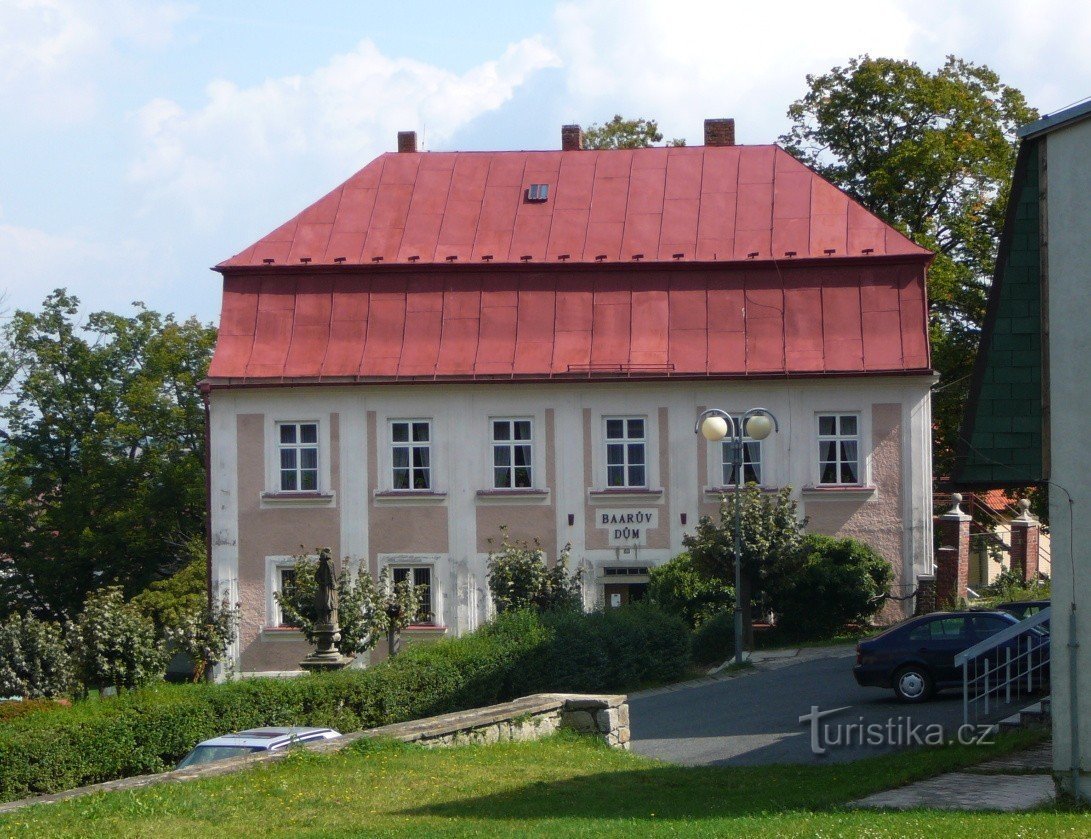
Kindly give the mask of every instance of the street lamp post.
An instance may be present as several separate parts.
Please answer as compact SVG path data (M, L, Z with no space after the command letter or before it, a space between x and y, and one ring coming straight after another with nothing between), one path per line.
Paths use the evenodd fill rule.
M765 408L754 408L745 412L737 421L728 413L718 409L710 409L702 412L695 423L694 432L702 434L708 442L720 442L730 435L730 445L733 468L735 497L733 521L735 596L734 617L735 639L735 664L742 664L744 648L743 625L744 608L749 609L749 597L745 604L741 603L742 585L741 562L742 547L741 526L741 496L743 461L743 436L759 441L763 440L775 431L779 431L779 424L774 414Z

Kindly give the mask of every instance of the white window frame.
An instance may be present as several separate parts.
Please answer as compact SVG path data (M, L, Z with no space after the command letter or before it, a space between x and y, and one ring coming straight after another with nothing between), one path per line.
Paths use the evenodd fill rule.
M444 618L445 610L445 592L441 575L450 572L450 557L446 554L402 553L379 554L376 558L380 574L388 567L392 576L395 569L425 567L430 568L432 584L429 594L432 608L433 624L412 624L416 627L441 628L447 626Z
M817 444L816 461L817 466L816 485L826 487L846 486L851 487L866 486L863 428L863 419L860 411L822 411L815 414L815 427ZM842 479L843 466L854 461L843 457L843 443L854 443L856 450L855 465L856 481L847 481ZM836 481L823 481L823 467L828 464L836 464ZM833 434L822 434L822 419L834 417L835 425ZM823 443L834 443L835 460L823 460ZM855 420L855 433L847 434L842 431L842 420L850 417Z
M391 492L436 492L436 478L434 422L431 418L416 417L414 418L392 418L388 419L389 461L389 474ZM423 442L413 440L414 425L424 423L428 430L428 440ZM408 458L406 467L396 465L395 451L401 448L408 448ZM427 452L427 466L414 466L414 451L421 449ZM398 488L395 476L399 469L408 469L408 486ZM408 427L407 441L395 441L394 436L395 427L403 424ZM427 476L427 486L421 487L415 486L415 474L423 471Z
M275 595L281 592L282 578L282 571L294 569L297 558L293 556L271 556L266 558L266 629L295 630L300 628L286 625L278 602ZM306 557L317 563L318 557Z
M742 438L743 452L742 465L743 485L747 484L748 466L755 474L755 483L760 486L765 485L764 478L764 460L765 452L764 441L753 439L743 434ZM719 465L720 469L721 486L728 487L734 487L735 483L731 473L733 464L731 439L724 438L720 447L721 456ZM732 420L736 429L740 426L741 418L732 416ZM748 456L755 450L757 454L756 460Z
M647 489L651 486L650 463L651 455L649 418L644 415L611 415L602 417L601 429L603 438L604 487L608 490L629 489ZM610 448L613 444L622 446L622 462L618 464L610 464ZM643 452L643 462L638 464L630 461L630 449L631 445L641 445ZM630 436L629 422L638 421L643 422L643 435L639 438ZM621 421L623 425L621 437L613 438L609 437L609 423ZM611 466L622 468L623 483L613 485L610 480ZM639 483L632 483L630 471L634 467L643 468L643 481Z
M273 485L276 493L321 493L323 484L322 431L321 423L317 420L279 420L274 422L274 437L273 441L274 455L274 478ZM281 438L282 428L295 427L295 443L282 443ZM283 468L282 451L294 451L295 467L288 469ZM302 442L302 429L306 426L314 426L314 441L307 443ZM303 452L314 450L314 467L302 467ZM284 488L284 472L294 472L296 488ZM303 472L314 472L314 488L303 488Z
M422 626L436 626L441 624L437 617L436 576L435 566L428 563L416 563L392 562L387 565L391 570L391 580L396 583L397 572L404 571L413 578L414 586L418 585L416 578L418 571L428 571L429 579L427 594L430 620L423 621L413 620L410 625L411 627Z
M533 489L535 485L534 421L532 417L524 416L489 416L489 433L490 485L492 489L500 491ZM515 423L525 423L529 426L529 438L515 440ZM517 447L525 447L529 455L525 467L516 465L515 455ZM507 423L509 436L507 440L497 440L495 423ZM524 486L517 486L516 481L516 469L527 468L528 483ZM509 481L508 486L502 486L497 483L497 470L507 470ZM508 465L500 465L496 463L497 452L507 449L508 455Z

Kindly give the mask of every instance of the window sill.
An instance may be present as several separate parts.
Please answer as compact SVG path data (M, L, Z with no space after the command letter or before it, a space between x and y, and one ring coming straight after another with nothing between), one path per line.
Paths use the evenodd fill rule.
M427 490L383 490L373 492L373 497L376 504L385 505L424 505L443 504L448 496L446 492Z
M447 630L446 626L429 624L421 624L417 625L411 625L405 628L402 632L412 634L419 634L423 635L430 634L445 634Z
M605 488L588 490L588 497L593 500L602 500L616 498L649 499L660 499L664 493L664 488L627 488L617 487L613 488Z
M703 493L708 496L731 495L735 493L735 486L714 486L704 488ZM761 492L771 494L779 492L781 488L776 486L766 485L760 485L758 488ZM743 484L743 491L750 485Z
M268 491L261 493L260 497L263 505L285 505L322 506L331 505L335 499L335 494L330 492L303 491L299 492Z
M305 635L299 628L276 626L278 627L265 627L260 630L260 639L263 641L271 641L275 642L284 641L305 641Z
M824 495L835 496L846 496L850 497L871 496L877 492L877 487L870 485L809 485L801 488L801 493L805 495L820 496Z
M480 504L514 504L543 503L548 501L551 492L547 489L529 488L518 488L514 489L500 489L478 490L476 494L476 501Z

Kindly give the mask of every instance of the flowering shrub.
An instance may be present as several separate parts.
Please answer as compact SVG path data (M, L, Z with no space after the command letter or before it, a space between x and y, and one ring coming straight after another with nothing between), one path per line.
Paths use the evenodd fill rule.
M163 676L168 661L164 643L157 637L154 624L135 605L125 602L121 586L111 586L91 593L86 599L83 610L67 632L76 661L80 680L89 687L135 688L157 680Z
M569 575L567 567L571 544L564 545L555 564L549 568L539 542L535 539L533 546L525 541L510 541L505 527L501 527L502 542L498 550L490 551L488 559L488 585L498 613L528 609L543 611L579 608L581 572Z
M69 693L75 685L72 661L66 646L61 626L52 622L38 620L30 615L23 617L16 614L0 627L0 697L19 696L26 698L57 697Z

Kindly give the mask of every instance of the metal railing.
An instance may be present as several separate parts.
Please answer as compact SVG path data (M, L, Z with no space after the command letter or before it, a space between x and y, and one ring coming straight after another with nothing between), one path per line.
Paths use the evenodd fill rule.
M1050 659L1049 633L1041 625L1050 621L1051 609L1047 608L981 641L955 656L955 666L962 668L963 690L963 724L989 717L990 711L1009 705L1013 700L1041 689L1047 684Z

